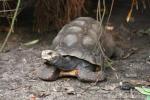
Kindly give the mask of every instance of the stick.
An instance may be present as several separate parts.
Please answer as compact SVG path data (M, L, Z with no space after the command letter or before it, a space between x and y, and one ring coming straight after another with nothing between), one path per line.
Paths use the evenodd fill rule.
M16 5L16 10L13 17L12 21L11 26L7 35L0 49L0 54L2 52L7 42L9 37L11 34L12 33L14 24L17 14L20 4L21 0L18 0L17 7Z

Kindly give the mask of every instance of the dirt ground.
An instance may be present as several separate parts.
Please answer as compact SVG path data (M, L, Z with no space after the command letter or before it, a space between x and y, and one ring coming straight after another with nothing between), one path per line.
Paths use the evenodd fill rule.
M47 34L42 35L38 33L32 33L24 28L19 28L16 33L11 36L9 40L6 48L4 53L0 53L0 100L132 100L130 99L137 100L144 100L145 96L141 94L137 91L133 89L129 90L121 90L118 83L128 80L141 80L145 81L150 82L150 62L147 61L147 59L150 59L150 34L145 34L138 32L141 30L150 28L150 16L145 15L145 16L140 15L140 17L135 17L135 21L130 24L126 25L118 21L118 18L112 16L111 21L117 30L123 35L126 41L130 44L130 48L137 48L137 50L130 56L128 58L114 61L113 68L116 70L112 70L112 68L106 68L107 81L96 84L92 83L85 83L81 82L75 78L63 78L53 82L46 82L39 79L37 73L39 69L43 66L40 55L41 51L45 49L48 49L50 45L52 40L55 36L56 32L51 31ZM37 44L29 46L24 46L24 44L35 39L39 39L40 40ZM5 34L0 34L0 43L1 45L5 37ZM121 18L124 20L126 19Z

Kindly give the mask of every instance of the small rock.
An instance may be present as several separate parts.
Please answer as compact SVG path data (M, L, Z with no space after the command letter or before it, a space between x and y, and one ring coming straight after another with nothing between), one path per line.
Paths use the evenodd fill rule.
M127 82L120 82L120 89L123 90L129 90L134 89L134 87L131 83Z
M74 95L75 93L75 91L73 87L65 87L66 93L70 95Z
M55 92L57 92L57 89L55 88L51 89Z
M150 56L146 59L146 63L149 64L150 64Z
M23 64L27 64L27 61L24 57L22 60Z

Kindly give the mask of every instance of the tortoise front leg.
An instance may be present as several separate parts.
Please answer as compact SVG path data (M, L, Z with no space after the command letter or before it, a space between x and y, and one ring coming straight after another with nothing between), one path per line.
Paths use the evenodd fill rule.
M55 67L50 65L44 64L44 66L41 66L43 67L39 69L38 76L41 80L48 81L54 81L58 79L60 72L60 70L56 68Z
M105 75L103 71L100 71L94 72L85 68L83 68L79 70L78 73L78 79L82 81L89 82L97 82L104 81L106 79Z

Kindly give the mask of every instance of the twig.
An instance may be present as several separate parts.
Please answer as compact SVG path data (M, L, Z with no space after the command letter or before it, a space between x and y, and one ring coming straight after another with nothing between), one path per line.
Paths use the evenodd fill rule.
M14 1L12 0L6 0L4 1ZM2 1L3 3L4 0L1 0L0 1Z
M17 7L16 5L16 10L13 17L12 21L11 26L7 35L0 49L0 52L2 52L7 42L9 37L11 34L13 30L14 24L17 14L17 12L18 12L21 0L18 0Z
M12 9L8 10L4 10L0 11L0 13L11 12L13 12L17 10L15 9Z
M114 4L114 0L112 0L111 6L108 18L106 24L107 26L110 19L112 11Z

